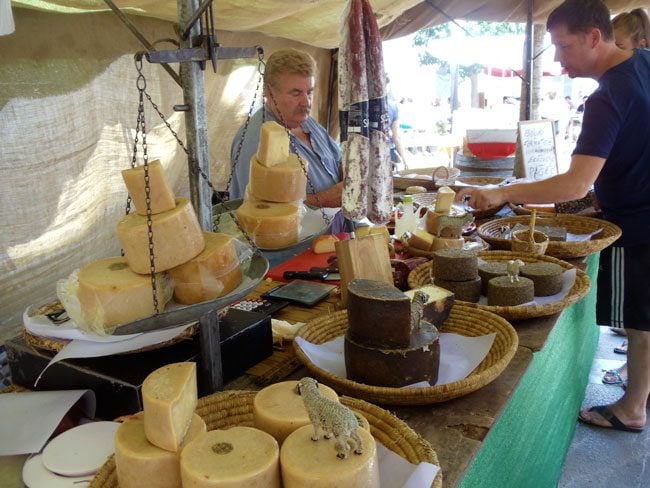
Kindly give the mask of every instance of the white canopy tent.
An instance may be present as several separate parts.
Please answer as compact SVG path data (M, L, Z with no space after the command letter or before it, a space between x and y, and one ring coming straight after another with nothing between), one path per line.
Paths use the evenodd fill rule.
M138 98L133 54L143 47L101 0L15 0L11 2L15 32L0 37L0 132L4 136L0 149L0 275L0 343L21 331L21 315L28 305L41 304L54 296L56 281L92 260L120 254L114 226L123 214L127 195L119 170L130 168ZM262 45L267 56L280 47L291 46L306 50L316 58L320 71L312 115L324 123L328 112L327 96L330 49L338 46L340 17L347 0L215 0L214 9L218 38L223 47ZM205 89L212 182L220 189L225 188L229 172L229 152L233 135L246 116L259 78L256 59L219 60L217 72L205 69ZM371 0L385 38L402 36L423 27L448 20L443 11L451 17L503 21L525 21L528 1L446 0L422 2L415 0ZM188 195L187 157L154 110L146 104L147 137L150 159L160 159L177 195ZM114 0L149 41L175 36L173 28L177 18L177 0ZM144 63L147 91L182 140L185 133L183 114L174 112L173 105L182 103L181 89L160 66ZM560 0L535 1L535 20L541 22ZM645 2L607 1L613 11L628 10ZM10 25L5 16L0 25Z

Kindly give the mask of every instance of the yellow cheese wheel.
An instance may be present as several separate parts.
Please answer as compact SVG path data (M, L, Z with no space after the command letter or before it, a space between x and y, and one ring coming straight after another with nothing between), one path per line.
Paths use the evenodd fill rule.
M162 449L152 444L147 440L144 429L143 411L125 420L116 431L115 440L115 462L118 481L120 488L141 488L145 486L154 486L158 488L181 488L180 463L180 453L173 452ZM200 416L194 413L188 431L182 443L181 448L202 433L206 433L206 424Z
M310 424L309 418L303 402L303 397L295 392L297 381L286 381L273 384L262 389L255 395L253 414L254 426L270 434L281 444L289 434L299 427ZM338 401L338 396L334 390L324 384L319 384L319 391L328 398Z
M132 271L124 257L114 257L95 261L72 273L70 277L57 283L57 295L69 315L80 329L102 335L119 324L124 324L148 317L155 313L150 275L138 275ZM158 273L156 277L156 287L158 302L158 311L162 311L172 295L173 285L166 273Z
M262 166L271 167L286 162L289 156L289 149L290 141L287 129L274 121L267 121L261 125L260 139L257 154L257 159Z
M205 245L202 231L192 206L188 199L178 197L175 209L152 216L152 227L154 247L155 266L156 272L165 271L188 261L196 256L203 250ZM150 256L147 217L132 213L122 218L117 225L117 234L130 267L134 272L144 274L150 273Z
M159 160L155 160L148 164L149 190L150 204L152 215L171 210L176 206L174 193L166 179L162 166ZM140 215L146 215L147 211L145 181L145 176L144 165L122 171L122 176L136 211Z
M380 487L379 476L379 467L375 440L369 432L362 428L357 429L357 434L361 437L363 444L363 453L359 455L352 452L343 460L337 457L334 438L326 439L322 437L317 441L310 440L313 433L311 426L303 426L289 435L281 447L280 458L283 484L284 488L356 488L360 487L369 488L376 488Z
M266 167L260 164L255 155L252 157L250 163L250 193L256 198L264 201L285 203L304 199L306 194L306 186L307 182L306 175L308 164L306 160L302 159L304 170L298 158L295 154L289 154L286 162L270 167Z
M449 237L435 237L433 240L432 246L430 250L433 252L443 249L462 249L464 245L465 241L462 237L457 238Z
M192 362L171 363L154 371L147 376L142 386L142 393L144 412L144 425L146 436L149 442L163 449L176 452L181 444L187 432L197 404L197 391L196 364Z
M279 447L274 438L264 432L250 427L236 426L225 430L214 430L201 435L185 446L181 453L181 473L183 488L280 488Z
M238 286L242 280L242 272L234 240L230 235L222 233L204 232L205 248L199 255L187 262L168 271L169 276L174 279L174 301L184 304L192 304L217 298L227 294Z
M256 202L244 201L235 213L239 222L253 240L257 246L267 249L279 249L297 243L299 239L301 220L301 208L289 203Z

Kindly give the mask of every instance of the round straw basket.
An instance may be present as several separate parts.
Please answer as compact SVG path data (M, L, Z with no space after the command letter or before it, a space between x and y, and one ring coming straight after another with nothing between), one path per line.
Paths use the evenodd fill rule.
M458 168L445 166L440 166L433 169L432 176L434 182L437 187L448 186L453 185L460 174L460 170Z
M428 442L411 429L407 424L386 410L361 400L344 396L340 398L342 403L361 414L369 421L372 436L387 448L414 464L421 462L428 462L439 466L437 455ZM253 426L253 402L256 392L252 391L225 391L204 397L199 400L196 412L205 420L208 430L224 429L234 426ZM117 476L113 457L111 457L98 472L90 484L90 488L118 488ZM433 488L442 488L442 475L440 470L432 485Z
M524 252L539 255L544 255L550 240L547 235L539 231L533 231L533 242L530 241L530 234L529 230L517 230L512 235L512 241L511 243L512 251L517 252Z
M509 320L517 320L550 315L561 312L565 308L578 301L588 293L590 286L590 278L581 270L576 268L576 280L568 294L561 299L551 303L545 304L510 306L492 306L466 302L458 300L456 302L468 307L472 307L491 312ZM477 254L480 258L487 262L506 262L510 260L521 259L524 263L539 262L549 262L558 264L566 270L575 268L570 263L548 256L542 255L538 256L527 253L519 253L507 251L484 251ZM408 277L408 284L411 289L426 285L431 284L431 262L427 262L413 269Z
M504 319L492 313L458 303L454 305L450 315L441 328L441 332L449 332L471 337L483 336L492 333L497 333L494 342L487 356L467 378L448 384L419 388L401 388L372 386L355 382L332 374L313 364L297 343L293 342L297 356L314 376L337 391L373 402L390 405L422 405L442 402L465 395L479 389L494 380L505 368L514 355L518 346L518 337L513 327ZM299 335L304 339L315 344L322 344L345 334L348 324L347 311L343 310L331 314L318 317L310 321L300 329Z
M535 221L536 226L566 227L568 233L577 234L590 234L602 228L598 234L592 236L591 240L571 242L561 241L550 241L546 250L546 255L558 258L573 258L587 256L600 251L611 244L621 236L621 229L614 224L605 220L569 214L558 214L550 217L537 217ZM478 229L478 235L492 246L496 250L510 250L512 241L503 237L502 228L505 226L511 228L517 224L530 225L530 216L499 218L482 224Z

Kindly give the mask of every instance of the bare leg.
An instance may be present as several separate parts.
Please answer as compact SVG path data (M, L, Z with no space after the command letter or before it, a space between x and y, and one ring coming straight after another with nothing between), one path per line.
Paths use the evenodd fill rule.
M626 328L628 336L628 386L623 396L615 403L610 406L610 410L628 427L644 427L646 423L646 404L650 391L650 332ZM597 425L610 426L609 422L601 417L599 413L582 409L581 417Z

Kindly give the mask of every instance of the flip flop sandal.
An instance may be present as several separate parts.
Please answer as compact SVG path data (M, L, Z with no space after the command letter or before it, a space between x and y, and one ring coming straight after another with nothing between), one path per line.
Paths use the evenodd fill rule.
M595 406L589 409L589 412L596 412L605 420L607 421L612 425L608 426L597 424L579 414L578 419L583 423L597 427L608 429L618 430L628 432L640 433L644 431L644 428L630 427L624 424L610 409L608 405L603 405L599 406Z
M615 370L603 370L605 374L602 379L603 384L613 385L624 384L626 380L622 376L618 370L614 369Z
M613 352L619 354L627 354L628 345L627 341L624 341L620 346L613 349Z
M620 336L625 336L627 335L625 330L624 328L610 327L609 330L614 334Z

